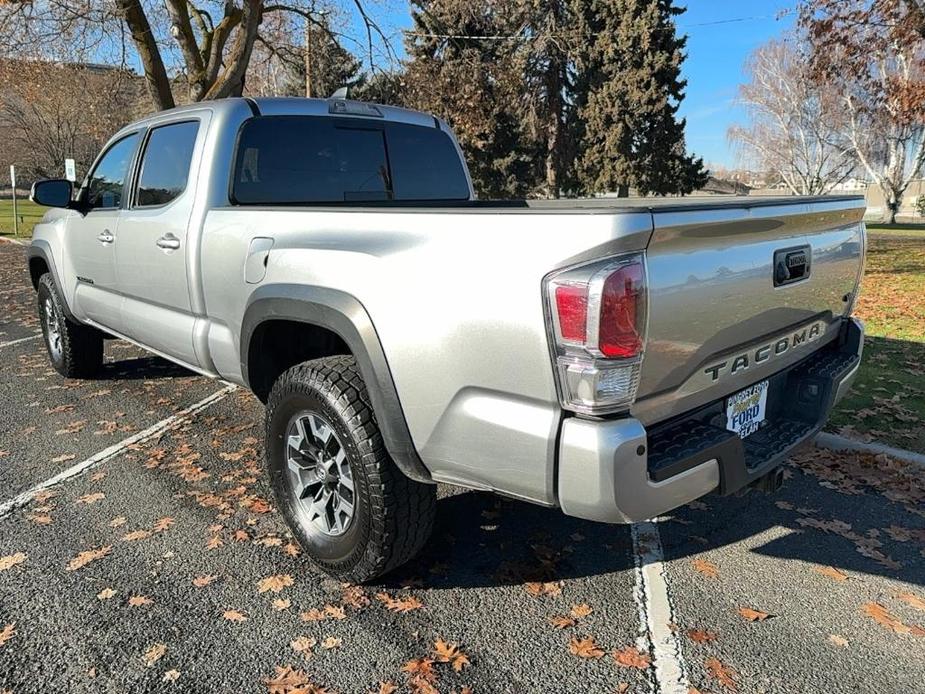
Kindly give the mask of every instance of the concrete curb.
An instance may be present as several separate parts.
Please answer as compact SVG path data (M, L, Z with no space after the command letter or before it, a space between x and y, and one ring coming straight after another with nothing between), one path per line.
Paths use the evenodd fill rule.
M914 452L896 448L874 442L863 442L837 435L823 432L817 435L814 442L816 446L836 451L848 450L872 454L884 454L902 461L918 465L925 468L925 455Z

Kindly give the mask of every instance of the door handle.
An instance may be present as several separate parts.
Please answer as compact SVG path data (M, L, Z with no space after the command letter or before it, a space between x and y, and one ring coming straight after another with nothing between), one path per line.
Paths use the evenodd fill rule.
M157 239L156 244L159 248L166 250L176 250L180 248L180 239L171 234L169 233Z
M105 230L99 234L97 238L102 244L110 244L114 242L115 238L109 230Z

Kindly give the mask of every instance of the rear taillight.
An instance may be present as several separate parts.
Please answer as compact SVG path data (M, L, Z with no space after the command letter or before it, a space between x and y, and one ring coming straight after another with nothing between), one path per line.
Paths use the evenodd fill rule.
M546 295L551 319L560 394L563 407L577 412L589 414L604 414L627 409L635 399L645 341L646 311L646 276L643 256L636 254L607 260L554 273L546 279Z

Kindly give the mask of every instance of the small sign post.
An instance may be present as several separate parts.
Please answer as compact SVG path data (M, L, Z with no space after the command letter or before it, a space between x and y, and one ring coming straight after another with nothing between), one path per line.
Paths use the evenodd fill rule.
M16 182L15 165L10 165L10 175L12 191L12 195L14 226L14 236L18 236L18 215L16 189Z
M76 173L75 160L68 157L65 161L65 178L73 183L76 181Z

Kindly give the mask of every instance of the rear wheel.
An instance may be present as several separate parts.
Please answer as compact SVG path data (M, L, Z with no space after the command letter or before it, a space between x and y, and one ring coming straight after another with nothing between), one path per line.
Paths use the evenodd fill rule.
M337 356L305 362L286 371L274 385L269 398L266 417L267 462L278 506L308 556L327 573L356 583L371 580L410 560L421 548L431 533L435 512L436 486L412 481L401 472L386 452L363 381L353 357Z
M63 302L50 273L46 273L39 279L38 290L38 310L45 344L53 367L62 375L69 378L88 378L98 372L103 362L103 334L94 328L80 324L68 318L63 308Z

